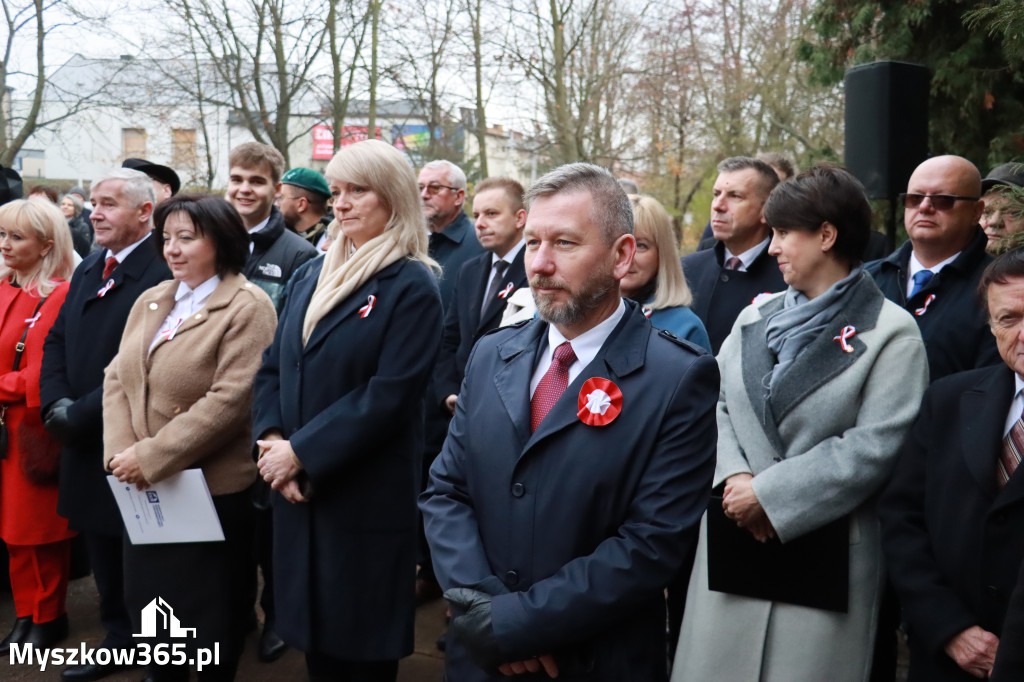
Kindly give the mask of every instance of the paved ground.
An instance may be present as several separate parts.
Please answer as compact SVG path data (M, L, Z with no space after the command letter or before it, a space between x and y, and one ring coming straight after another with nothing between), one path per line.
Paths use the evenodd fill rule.
M417 613L415 653L401 661L398 681L403 682L440 682L444 655L436 649L435 642L443 629L443 602L435 601L419 609ZM84 641L87 646L99 643L103 636L97 612L98 598L91 576L71 582L67 604L72 634L61 646L72 647ZM256 633L250 635L237 677L238 682L304 682L306 678L303 656L290 650L282 659L270 664L260 663L256 657ZM8 657L0 662L0 680L7 682L52 682L58 680L60 669L48 669L42 672L36 666L20 665L12 666ZM1 592L0 597L0 639L9 632L15 618L10 592ZM106 678L111 682L138 682L143 674L139 668Z
M443 630L443 602L435 601L419 609L417 613L415 650L413 655L401 661L398 682L440 682L444 655L436 649L435 642ZM98 597L91 576L71 582L69 592L68 609L72 635L61 646L72 647L83 641L88 645L95 645L103 638L97 611ZM238 682L306 682L304 659L298 652L290 651L281 659L271 664L265 664L258 661L255 654L256 634L250 635L237 677ZM0 662L0 680L7 682L53 682L59 679L59 669L48 669L40 673L37 667L25 665L12 666L7 658ZM10 631L15 617L10 592L0 592L0 639ZM111 682L138 682L142 676L141 670L133 670L106 678ZM906 647L901 645L901 662L897 680L906 680Z

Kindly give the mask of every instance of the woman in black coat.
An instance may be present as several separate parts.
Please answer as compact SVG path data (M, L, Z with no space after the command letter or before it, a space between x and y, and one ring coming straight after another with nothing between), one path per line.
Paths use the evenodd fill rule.
M385 143L372 140L345 147L325 169L341 234L304 280L295 283L280 318L278 331L255 381L254 418L261 475L272 487L274 574L278 632L285 641L305 652L311 680L395 680L399 658L411 653L413 644L417 475L423 435L422 413L425 387L439 347L442 323L441 303L427 250L427 236L414 174L402 154Z

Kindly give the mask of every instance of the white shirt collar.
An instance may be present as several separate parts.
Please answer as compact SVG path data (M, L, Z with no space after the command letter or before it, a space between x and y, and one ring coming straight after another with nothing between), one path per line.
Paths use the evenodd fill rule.
M571 383L596 356L615 327L627 312L624 301L620 297L617 309L604 320L569 342L577 359L569 368L568 382ZM552 362L554 349L567 340L553 324L548 324L548 344L541 352L541 357L531 380L530 390L531 396Z
M150 237L151 234L148 230L145 235L140 239L132 244L122 249L118 253L114 253L109 249L107 249L104 256L104 260L112 256L117 260L119 264L124 262L125 259L143 242Z
M727 262L732 257L738 257L742 264L739 270L745 272L768 244L772 238L769 236L753 247L740 254L733 254L726 246L724 250L724 257L723 262Z
M509 250L503 257L499 257L495 254L492 254L492 260L491 258L492 267L499 261L504 261L511 264L519 252L523 247L525 243L525 239L521 239L518 243Z
M205 303L219 284L222 279L217 275L214 276L200 284L194 289L190 289L186 283L180 281L174 297L176 302L180 302L185 297L191 295L192 297L193 312Z
M1006 436L1021 417L1024 410L1024 396L1021 392L1024 388L1024 381L1019 374L1014 374L1015 379L1014 396L1004 425L1003 436Z
M951 263L961 254L958 252L949 258L933 266L926 268L918 259L915 253L911 251L908 267L908 274L906 288L906 293L908 297L914 288L914 276L919 272L926 269L931 271L933 274L938 274L942 268Z
M268 215L266 219L265 219L259 223L254 227L246 231L250 234L257 232L264 228L269 222L270 215Z

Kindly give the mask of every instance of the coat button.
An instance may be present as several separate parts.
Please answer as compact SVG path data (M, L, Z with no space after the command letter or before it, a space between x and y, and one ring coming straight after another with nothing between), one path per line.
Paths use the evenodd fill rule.
M253 286L251 282L247 282L244 286L246 288L250 288Z
M522 497L525 493L525 487L520 483L515 483L512 487L512 492L513 496L518 498Z
M153 302L149 304L149 309L152 310L157 310L159 306L156 302Z
M516 585L519 581L519 575L515 570L511 570L506 573L506 583L508 586L512 586Z
M721 281L724 282L728 282L729 280L729 275L724 273L721 276Z
M200 320L202 319L202 315L200 314L196 314L195 317L196 320Z

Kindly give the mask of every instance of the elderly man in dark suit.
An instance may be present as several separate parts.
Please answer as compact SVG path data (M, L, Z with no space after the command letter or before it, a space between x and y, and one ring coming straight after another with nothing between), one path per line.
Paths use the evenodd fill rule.
M934 382L924 397L921 413L906 441L896 471L879 504L884 552L908 629L911 656L909 682L964 682L990 674L1009 600L1024 553L1024 471L1018 466L1024 447L1024 394L1024 254L1018 251L998 258L982 273L978 290L985 292L989 323L1004 364L958 373Z
M710 225L717 242L713 249L698 251L682 258L683 271L693 294L692 309L705 325L715 355L729 334L738 315L758 294L779 292L786 287L775 257L769 256L770 229L763 217L763 208L769 194L780 180L775 170L765 162L749 157L731 157L718 164L719 174L714 186Z
M502 679L502 675L537 673L600 680L662 681L666 678L664 589L696 539L698 523L708 501L716 440L714 411L720 379L714 359L689 343L654 329L636 305L620 299L618 283L628 270L635 250L630 202L609 172L588 164L571 164L552 171L532 186L526 229L526 269L541 318L486 335L473 350L445 447L431 469L429 487L420 500L437 574L454 611L446 660L447 678L464 682Z
M39 390L46 428L62 442L58 510L83 537L100 596L100 619L107 633L99 648L133 648L131 622L123 601L122 548L123 524L107 482L102 460L102 388L105 368L117 352L127 316L139 294L171 276L168 268L151 244L152 214L155 199L152 181L145 173L130 169L116 169L93 181L91 199L94 206L91 217L99 250L88 256L74 272L67 298L45 342ZM64 681L97 680L116 671L119 665L84 664L66 668L61 675Z

